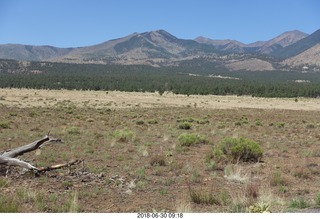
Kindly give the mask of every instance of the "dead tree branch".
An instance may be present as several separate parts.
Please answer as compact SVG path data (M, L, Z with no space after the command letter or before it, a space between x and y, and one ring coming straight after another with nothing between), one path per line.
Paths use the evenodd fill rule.
M56 142L62 142L61 139L53 138L52 138L47 135L45 137L39 140L33 142L29 144L21 146L17 148L13 149L0 153L0 157L7 157L12 158L23 155L25 153L36 150L37 149L42 147L45 143Z
M33 151L44 146L45 144L52 143L61 143L62 141L61 139L49 137L49 134L44 137L43 138L26 145L21 146L17 148L8 150L9 151L0 152L0 165L13 166L19 166L26 169L38 171L38 168L37 168L29 163L16 158L14 157L20 156L28 152Z
M31 170L35 170L37 171L38 169L32 165L24 161L20 160L16 158L12 158L0 156L0 165L13 166L19 166L23 168L25 168Z
M43 172L53 170L60 169L65 167L69 167L73 165L77 164L81 162L80 160L72 160L72 161L65 163L55 165L48 167L39 168L38 171L39 172Z

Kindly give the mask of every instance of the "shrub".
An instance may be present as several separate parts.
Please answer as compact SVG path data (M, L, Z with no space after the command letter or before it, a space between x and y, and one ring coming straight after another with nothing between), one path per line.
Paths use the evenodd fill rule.
M316 195L315 202L316 206L319 207L320 207L320 193L319 191Z
M241 137L242 138L232 138L226 137L218 144L217 149L213 149L216 151L219 151L223 153L229 159L233 161L254 162L258 162L262 158L263 152L259 144L249 139Z
M181 146L189 146L207 142L207 140L206 136L197 134L189 134L183 133L185 134L181 134L178 138L179 144Z
M159 122L155 119L151 119L146 122L149 124L157 124Z
M276 127L280 128L284 128L285 124L285 122L277 122L276 125Z
M188 118L186 118L178 119L177 122L190 122L191 123L195 121L196 120L190 117Z
M255 122L255 125L258 126L262 126L262 124L261 120L257 119Z
M19 206L20 208L19 202L14 199L13 197L9 196L5 196L1 195L0 198L0 213L16 213L20 212Z
M243 173L241 166L237 165L232 165L234 166L227 165L224 170L225 173L224 178L225 178L230 181L242 183L246 183L248 181L248 177L247 174Z
M12 117L19 115L15 112L11 112L8 114Z
M270 181L270 185L273 186L281 186L279 187L283 186L282 187L289 185L288 184L287 180L282 177L280 172L278 171L276 172L274 172L271 176Z
M301 197L299 198L297 198L290 201L289 207L291 208L304 209L310 207L310 204Z
M144 121L142 120L137 120L136 123L138 125L143 125L144 123Z
M249 206L247 211L250 213L270 213L269 208L270 208L270 204L268 203L262 202L258 202L260 203L257 203L253 205Z
M205 119L201 119L197 120L197 123L200 124L209 124L210 123L208 119L204 118Z
M66 130L68 134L72 135L76 135L80 134L80 130L76 127L68 127L70 128L66 128L68 129Z
M122 142L128 142L132 140L134 136L134 133L127 128L124 129L120 130L118 130L114 131L113 136L117 141Z
M194 203L199 204L214 205L212 204L219 205L220 205L220 202L213 194L200 191L196 191L192 189L189 188L190 196L191 199Z
M191 129L191 123L187 122L184 122L180 123L178 127L180 128L178 129L185 129L186 130Z
M243 115L239 120L235 122L236 127L237 126L241 126L249 123L247 117Z
M156 155L158 156L153 157L150 162L151 166L166 166L165 158L166 157L162 156Z
M12 122L8 121L1 121L0 124L0 128L7 129L11 128L10 127L10 123Z

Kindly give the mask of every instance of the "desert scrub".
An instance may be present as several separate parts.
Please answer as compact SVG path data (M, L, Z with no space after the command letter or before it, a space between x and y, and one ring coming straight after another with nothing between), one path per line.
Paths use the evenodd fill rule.
M210 123L208 119L206 118L202 118L204 119L198 119L197 122L199 124L209 124Z
M298 198L296 198L290 201L289 206L289 208L296 209L303 209L307 208L311 206L310 203L307 202L304 198L300 197Z
M278 122L275 124L277 128L284 128L285 126L285 122Z
M151 119L146 122L149 124L158 124L158 121L155 119Z
M119 130L114 131L113 136L116 141L121 142L128 142L132 141L133 137L134 137L134 133L130 130L127 128L123 128L125 129Z
M136 125L144 125L145 124L143 120L137 120L136 123Z
M73 126L66 129L66 130L68 134L72 135L76 135L80 134L80 132L79 128Z
M316 195L315 199L315 203L317 207L320 207L320 193L319 191Z
M241 126L249 123L247 117L243 115L239 120L235 122L236 127L237 126Z
M0 213L17 213L21 211L19 207L20 207L20 203L15 199L11 196L5 196L1 195L0 198Z
M263 152L259 144L249 139L243 137L239 138L233 138L227 137L220 141L219 144L213 150L213 158L217 157L217 158L221 159L221 157L227 158L228 160L233 162L237 161L250 162L259 162L263 155Z
M258 126L262 126L262 123L260 119L256 119L258 120L255 120L255 125Z
M177 119L177 122L180 122L178 123L183 122L190 122L191 123L195 121L196 120L190 117L188 118Z
M151 166L166 166L165 156L159 155L155 155L157 156L152 157L150 163Z
M208 141L206 136L193 133L191 134L184 133L178 136L179 145L182 146L188 146L195 145L203 143L207 143Z
M189 187L189 192L192 203L193 202L197 204L215 205L221 205L220 201L219 199L214 196L216 195L207 192L201 191L196 191L190 188Z
M243 171L241 166L239 165L227 165L224 170L225 175L224 176L225 179L229 181L237 182L242 183L246 183L248 180L249 179L246 173Z
M258 202L260 203L256 203L248 207L247 212L252 213L270 213L269 208L270 208L270 204L268 203L262 202Z
M191 123L189 122L181 122L178 126L179 130L180 129L188 130L191 129Z
M11 121L1 121L0 124L0 128L5 129L9 129L10 127L10 125Z

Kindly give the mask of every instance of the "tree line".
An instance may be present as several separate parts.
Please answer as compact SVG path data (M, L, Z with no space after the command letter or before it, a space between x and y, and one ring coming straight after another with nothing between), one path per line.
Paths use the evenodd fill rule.
M163 67L159 68L141 65L131 65L129 66L117 65L75 64L32 62L26 68L25 66L23 73L10 73L8 65L2 65L0 73L0 88L24 88L47 89L65 89L88 90L114 90L132 92L158 92L162 94L165 92L172 92L175 94L196 95L249 95L259 97L320 97L320 77L318 73L303 74L298 72L246 72L210 71L210 65L206 70L197 71L197 68L175 67ZM232 78L232 77L241 79L239 80L209 77L209 75L218 75ZM295 80L302 80L309 83L296 83Z

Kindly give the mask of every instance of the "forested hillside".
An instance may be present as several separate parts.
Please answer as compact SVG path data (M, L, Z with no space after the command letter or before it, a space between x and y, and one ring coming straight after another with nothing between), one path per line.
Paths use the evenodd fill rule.
M196 68L195 63L187 62L183 65L179 67L165 67L159 68L142 65L132 65L128 66L120 65L74 64L42 62L20 62L8 60L2 60L0 63L0 87L30 88L45 89L68 89L91 90L110 90L148 92L158 92L162 94L165 92L172 92L176 94L183 94L190 95L195 94L206 95L210 94L217 95L249 95L263 97L316 97L320 96L320 73L282 72L278 71L260 72L248 72L242 71L230 72L211 63L204 62Z

